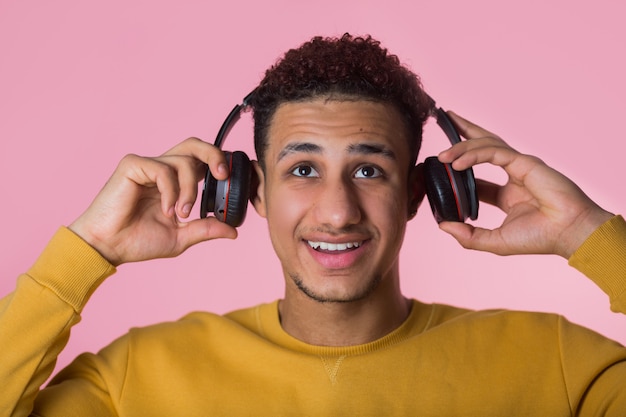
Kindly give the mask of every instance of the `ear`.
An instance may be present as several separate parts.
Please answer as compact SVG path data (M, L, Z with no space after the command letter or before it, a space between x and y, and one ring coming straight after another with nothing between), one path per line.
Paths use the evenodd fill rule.
M264 218L266 217L265 190L265 175L258 161L251 161L253 169L252 172L252 177L250 191L250 201L259 215Z
M423 163L420 163L413 167L409 173L408 188L408 216L409 220L414 217L425 196L424 168Z

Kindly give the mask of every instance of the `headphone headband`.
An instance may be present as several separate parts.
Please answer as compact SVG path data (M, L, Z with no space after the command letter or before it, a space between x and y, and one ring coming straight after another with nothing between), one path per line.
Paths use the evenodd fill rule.
M242 112L246 110L249 106L249 100L253 95L255 90L254 90L245 96L241 104L236 105L230 112L224 121L216 137L214 144L217 147L221 149L223 142L236 122L240 119Z

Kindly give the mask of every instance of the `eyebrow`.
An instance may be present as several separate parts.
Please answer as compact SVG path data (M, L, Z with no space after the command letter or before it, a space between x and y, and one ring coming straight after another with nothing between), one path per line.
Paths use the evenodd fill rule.
M361 143L348 146L347 150L351 154L363 154L367 155L374 154L381 155L387 158L395 161L397 159L395 154L392 150L388 148L383 145L375 144L368 144Z
M279 161L286 156L293 153L311 153L320 154L323 152L321 147L315 144L310 143L306 142L298 142L289 144L282 149L278 156L277 160Z
M354 144L350 145L346 148L349 154L376 155L381 155L391 160L397 160L395 153L391 150L383 145L375 144L365 144L361 143L359 144ZM286 156L293 153L299 153L322 154L323 150L321 147L315 144L307 142L298 142L289 144L282 149L278 156L277 160L279 161Z

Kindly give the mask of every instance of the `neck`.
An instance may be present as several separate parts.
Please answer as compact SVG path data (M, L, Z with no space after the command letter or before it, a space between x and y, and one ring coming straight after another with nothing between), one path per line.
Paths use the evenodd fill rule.
M399 281L396 274L395 279L383 279L378 287L364 298L358 300L346 302L322 302L314 300L307 296L294 285L287 284L285 297L279 304L279 310L283 329L292 336L300 340L313 345L330 346L347 346L367 343L379 339L399 327L406 319L410 313L411 303L402 296L399 287Z

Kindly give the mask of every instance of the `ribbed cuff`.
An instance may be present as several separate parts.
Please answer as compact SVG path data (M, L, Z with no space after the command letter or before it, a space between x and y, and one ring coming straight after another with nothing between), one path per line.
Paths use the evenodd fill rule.
M52 290L63 300L72 306L76 312L80 312L91 295L103 280L114 273L116 269L93 248L66 227L61 227L55 234L28 273L38 283Z
M597 229L575 252L569 259L569 264L580 271L596 283L610 298L612 311L626 313L626 223L620 214L609 220Z

